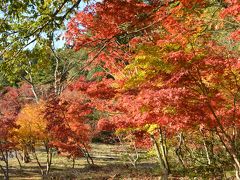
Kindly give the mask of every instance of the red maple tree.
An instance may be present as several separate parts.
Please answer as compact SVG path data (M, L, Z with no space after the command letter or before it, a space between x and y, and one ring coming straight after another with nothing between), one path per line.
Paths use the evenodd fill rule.
M59 153L63 155L74 159L78 157L86 157L89 164L93 164L93 161L88 152L90 147L89 144L91 140L91 128L88 122L88 115L92 113L92 108L89 103L83 101L75 98L74 98L69 90L66 94L61 97L54 97L49 100L46 107L45 113L45 117L47 121L47 129L50 134L50 145L58 149Z
M15 122L16 120L17 115L20 110L21 105L19 99L19 93L17 89L15 88L8 87L3 89L0 93L0 154L1 160L5 162L5 167L1 165L0 166L0 167L3 172L5 178L8 179L9 177L9 157L10 153L14 150L16 150L16 143L14 136L14 132L13 130L18 127L17 126Z
M86 82L80 81L76 82L76 88L84 92L90 97L94 97L92 102L98 110L108 111L111 123L115 129L135 129L137 136L149 134L154 142L156 136L166 138L180 132L198 127L207 131L214 131L230 156L236 170L236 177L240 177L240 167L237 143L239 128L239 108L238 99L239 87L238 83L239 75L239 53L229 46L222 45L220 40L216 40L214 30L223 30L231 24L234 28L238 27L239 15L239 1L230 1L220 2L220 6L224 9L218 11L221 17L207 14L208 6L214 6L210 2L202 0L191 1L187 0L179 1L128 1L106 0L80 12L69 24L66 36L69 43L73 45L76 50L83 48L98 49L89 61L89 64L100 64L105 68L106 74L111 74L113 78L111 80L103 78L102 82ZM234 29L229 31L233 38L238 42L239 31ZM169 173L167 157L162 156L161 163ZM148 125L156 125L153 133L149 133ZM220 18L231 18L224 21Z

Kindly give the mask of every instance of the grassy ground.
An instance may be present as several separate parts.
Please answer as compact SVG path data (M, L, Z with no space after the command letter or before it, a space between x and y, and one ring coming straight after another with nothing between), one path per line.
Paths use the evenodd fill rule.
M124 164L123 158L122 151L120 151L118 146L114 145L98 144L93 144L91 154L94 158L94 162L97 166L91 167L89 166L84 158L77 159L75 162L75 169L72 168L72 160L58 155L54 155L53 160L52 168L48 178L43 178L46 179L94 179L98 180L105 179L130 179L134 178L139 179L158 179L159 172L156 170L158 166L154 159L145 160L141 163L135 168L129 163L126 161ZM17 180L25 179L29 179L33 180L42 179L39 168L35 160L33 160L29 163L23 164L22 162L22 168L21 170L16 158L10 158L10 179ZM41 162L44 164L46 157L45 153L38 150L38 156ZM0 173L0 179L3 179L3 177Z
M72 160L67 159L66 157L62 157L58 155L54 155L52 167L51 172L48 177L44 178L45 179L63 180L70 179L78 179L82 180L93 179L99 180L114 179L152 179L161 179L160 172L157 162L154 158L150 158L142 160L140 162L137 166L137 168L135 168L124 158L122 149L121 149L116 145L96 144L92 144L92 149L91 154L94 158L96 166L92 167L89 166L84 158L77 159L75 163L75 169L72 168ZM21 170L15 157L10 160L10 179L17 180L31 179L32 180L42 179L39 168L33 159L30 163L22 164L23 168ZM226 176L218 171L214 174L203 167L199 167L198 169L194 169L188 168L186 172L176 170L179 167L177 163L174 170L168 179L234 179L232 178L226 178ZM41 162L46 162L46 155L39 150L38 155ZM232 172L227 172L230 173L227 177L232 177ZM4 178L0 173L0 180Z

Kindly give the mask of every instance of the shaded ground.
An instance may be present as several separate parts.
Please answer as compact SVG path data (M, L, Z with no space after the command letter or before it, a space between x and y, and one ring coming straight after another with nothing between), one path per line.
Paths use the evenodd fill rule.
M96 166L92 167L89 166L84 158L77 159L75 163L75 169L72 168L72 160L62 157L58 155L54 155L51 173L45 179L63 180L72 179L78 179L82 180L93 179L99 180L124 179L131 179L135 180L142 179L148 180L161 179L160 172L157 162L154 158L142 159L135 169L127 160L126 157L124 158L122 149L121 149L116 145L92 144L92 149L91 154L94 158ZM229 171L227 176L218 170L213 175L213 171L209 171L204 167L200 167L196 169L187 168L186 172L174 170L168 179L232 179L233 173ZM42 179L39 168L34 160L31 162L26 164L22 164L23 168L21 170L17 161L16 158L10 159L10 179L17 180L31 179L32 180ZM46 155L42 152L38 151L40 161L45 162ZM0 173L0 179L3 179L3 177ZM179 166L175 163L177 168ZM139 157L144 157L143 155Z
M72 160L58 155L54 155L51 173L47 179L95 179L99 180L104 179L122 179L126 178L149 179L157 178L159 172L157 172L157 165L154 159L149 159L147 162L146 160L141 163L135 169L131 164L126 161L124 162L122 151L119 148L119 146L113 145L97 144L93 144L91 154L93 156L96 166L92 167L89 166L84 158L77 159L75 162L75 169L72 168ZM23 167L21 171L18 161L14 158L10 160L10 179L17 179L15 180L23 179L42 179L39 168L33 159L31 163L22 164ZM38 156L41 162L45 162L46 155L42 152L38 151ZM4 177L0 175L0 180Z

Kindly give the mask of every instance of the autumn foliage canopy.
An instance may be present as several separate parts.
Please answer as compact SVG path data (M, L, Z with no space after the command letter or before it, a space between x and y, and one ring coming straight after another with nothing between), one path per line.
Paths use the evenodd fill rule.
M109 131L116 142L121 143L123 139L127 142L131 142L131 148L138 149L144 148L149 150L155 147L155 152L163 174L171 173L169 149L173 148L181 165L185 168L192 163L196 162L193 157L191 149L198 151L204 149L208 165L217 164L217 159L224 150L236 171L236 177L240 179L240 140L240 62L239 55L240 45L240 4L238 0L104 0L94 3L89 3L83 10L76 13L67 25L67 30L64 36L68 46L77 51L83 51L87 53L87 57L81 69L83 73L73 81L66 80L61 93L54 93L50 87L49 93L32 104L20 103L18 89L8 88L0 94L0 149L11 149L15 143L19 145L20 141L13 141L15 132L23 142L32 138L35 142L44 140L50 148L54 148L59 153L70 158L85 157L93 162L89 153L92 138L102 132ZM55 69L55 84L50 84L56 88L63 78L57 82L58 75L56 70L59 66L57 54ZM31 84L32 91L35 87ZM188 152L189 158L185 158ZM184 149L187 153L183 154ZM205 143L197 143L201 141Z

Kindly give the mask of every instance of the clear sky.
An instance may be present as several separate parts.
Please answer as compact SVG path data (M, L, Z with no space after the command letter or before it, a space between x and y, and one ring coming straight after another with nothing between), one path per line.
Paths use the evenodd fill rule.
M64 46L65 42L65 41L61 36L58 40L54 39L54 44L56 49L57 48L58 50L58 48L62 48ZM59 36L60 34L60 36L64 34L64 31L60 30L54 33L56 34L54 35Z

